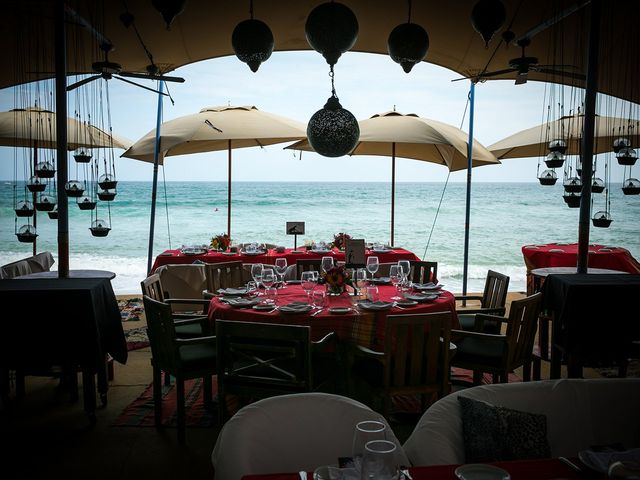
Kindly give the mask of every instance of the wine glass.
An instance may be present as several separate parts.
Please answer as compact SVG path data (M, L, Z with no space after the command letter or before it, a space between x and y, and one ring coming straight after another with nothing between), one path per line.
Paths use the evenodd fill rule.
M322 271L326 273L329 270L334 267L334 261L333 257L329 256L323 256L321 260L321 267Z
M314 275L312 271L305 271L301 273L301 285L303 289L307 295L308 303L311 303L311 299L310 296L316 284L314 280Z
M313 281L316 285L319 281L319 272L314 270L310 271L312 274Z
M399 260L397 265L401 268L403 277L403 283L406 283L408 279L410 271L411 266L409 260Z
M352 456L354 467L359 471L361 466L362 458L365 452L365 446L369 441L376 440L386 440L386 427L383 422L370 420L368 421L362 421L356 424L352 447Z
M262 278L263 270L263 264L259 263L256 263L251 265L251 275L256 284L257 289L259 289ZM256 291L256 295L260 295L259 291Z
M390 278L391 284L395 287L396 291L396 295L390 298L393 300L400 300L403 298L399 296L398 287L399 284L402 280L403 275L399 266L400 265L391 265L389 271Z
M366 266L367 270L371 273L371 277L373 281L374 275L378 270L379 266L379 260L377 256L371 256L367 258L367 262Z
M397 478L398 468L396 456L396 444L387 440L373 440L366 443L361 465L361 479L391 480Z
M356 286L358 290L362 290L365 286L367 276L367 272L366 270L362 268L358 268L355 273L355 276Z
M273 269L269 268L265 269L263 269L262 276L262 283L266 289L267 289L271 288L274 284L276 280L275 273Z
M282 283L282 288L284 289L286 284L285 283L284 278L286 273L287 267L287 262L286 258L282 257L283 258L277 258L275 261L275 268L277 273L280 277L280 279Z

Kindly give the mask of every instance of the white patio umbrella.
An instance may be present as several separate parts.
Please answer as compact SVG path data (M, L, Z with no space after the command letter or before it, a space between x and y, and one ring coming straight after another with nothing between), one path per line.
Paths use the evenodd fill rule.
M543 156L548 153L548 143L554 140L564 140L567 145L566 154L573 155L580 154L584 127L584 114L565 116L553 121L520 131L489 146L488 149L499 159L519 158ZM639 145L640 135L640 121L633 119L603 116L596 115L594 127L594 143L593 154L605 153L611 151L614 140L618 138L628 138L634 146Z
M374 115L368 119L359 121L361 139L349 155L361 155L392 156L391 228L390 241L394 244L395 186L395 158L400 157L444 165L451 171L467 169L468 134L456 127L445 123L411 114L404 114L394 111ZM501 163L482 144L473 140L472 166L496 164ZM292 149L314 151L306 138L286 148Z
M259 110L254 106L222 106L205 108L198 113L181 117L162 123L160 127L159 144L159 164L163 163L164 157L178 155L224 150L228 150L228 205L227 234L231 236L231 207L232 149L268 145L298 140L306 136L306 129L303 123L281 116ZM156 128L133 144L122 156L149 162L153 162L156 142Z

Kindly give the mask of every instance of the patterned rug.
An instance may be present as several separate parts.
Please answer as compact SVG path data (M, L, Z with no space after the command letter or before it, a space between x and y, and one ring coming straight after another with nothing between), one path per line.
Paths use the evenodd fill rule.
M149 346L149 341L147 333L147 327L140 327L136 328L130 329L125 329L124 333L127 345L127 350L130 351L147 347Z
M144 313L143 303L141 298L131 298L127 299L118 301L118 306L120 310L122 322L135 321L140 321L141 317Z

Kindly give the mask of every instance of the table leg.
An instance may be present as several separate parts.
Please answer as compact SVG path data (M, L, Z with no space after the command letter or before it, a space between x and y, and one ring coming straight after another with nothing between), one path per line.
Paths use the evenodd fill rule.
M91 369L83 368L82 371L83 395L84 401L84 409L87 416L92 427L96 425L96 416L95 412L96 408L96 386L94 374Z
M108 360L105 355L104 363L100 365L97 374L97 388L100 398L102 407L107 407L108 378L109 378L108 367Z
M555 321L552 324L550 364L550 379L557 379L561 377L561 366L562 354L557 343L560 337L558 331L560 327L559 322Z

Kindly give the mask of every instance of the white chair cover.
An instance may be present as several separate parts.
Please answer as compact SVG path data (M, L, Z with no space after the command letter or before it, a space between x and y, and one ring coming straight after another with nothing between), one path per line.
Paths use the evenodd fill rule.
M206 289L206 279L204 265L200 264L168 264L158 268L155 273L159 274L162 287L165 292L165 298L184 299L203 299L202 291ZM192 311L198 309L193 305L183 305L173 304L173 311Z
M7 264L0 267L0 279L9 279L33 273L37 273L46 271L50 271L51 266L55 263L52 253L50 252L42 252L42 253Z
M398 448L398 462L402 465L410 465L399 442L382 416L359 402L337 395L321 393L301 393L267 398L244 407L225 424L219 435L212 453L212 459L216 480L240 480L243 475L287 472L312 471L320 465L337 465L339 457L351 456L354 430L356 423L366 420L377 420L386 424L389 434L388 439L395 442Z

